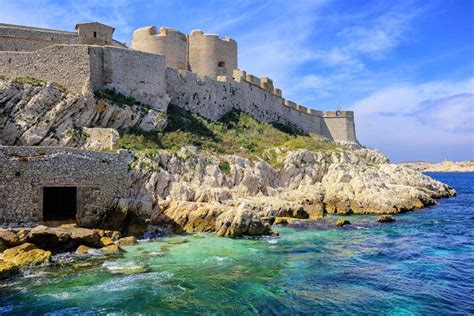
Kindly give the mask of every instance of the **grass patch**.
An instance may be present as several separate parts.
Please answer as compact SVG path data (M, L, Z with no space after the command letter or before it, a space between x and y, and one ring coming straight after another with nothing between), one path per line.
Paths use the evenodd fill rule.
M94 94L96 98L101 99L106 99L111 101L117 104L123 105L134 106L139 106L149 108L149 106L142 103L138 101L132 97L129 97L122 94L114 89L104 89L102 90L94 91Z
M223 174L227 175L230 174L231 168L231 167L228 161L224 160L223 160L219 162L219 167Z
M340 151L342 147L335 143L316 136L304 134L292 127L279 124L273 124L263 123L240 111L235 110L228 113L216 122L211 122L197 115L176 106L170 105L168 109L168 123L166 129L162 132L144 132L138 129L132 129L122 134L119 142L122 148L149 153L155 153L162 148L176 153L183 146L193 145L202 151L206 151L216 154L234 154L254 160L258 158L263 159L273 166L279 168L283 165L283 161L273 148L281 148L291 150L304 149L327 152ZM230 170L230 165L223 160L219 166L224 173Z
M43 80L28 76L24 77L19 77L15 78L13 82L16 84L22 84L20 85L28 84L34 86L45 86L47 82Z

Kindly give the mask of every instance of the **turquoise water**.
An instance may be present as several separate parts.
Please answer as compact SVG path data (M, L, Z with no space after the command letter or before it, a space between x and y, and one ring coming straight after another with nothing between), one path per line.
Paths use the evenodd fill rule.
M12 280L0 286L0 313L7 315L20 314L127 314L134 313L157 314L213 314L240 315L253 314L276 315L315 314L374 314L397 315L474 314L474 174L457 174L441 173L430 175L453 186L458 192L458 197L441 200L438 206L397 216L397 222L392 224L378 224L375 216L350 216L351 226L338 229L334 227L335 217L328 217L323 221L276 228L281 235L276 238L246 239L230 239L201 234L169 238L128 247L125 257L110 259L95 257L80 268L67 263L61 268L51 267L31 270L26 276ZM123 274L135 269L147 269L143 273Z

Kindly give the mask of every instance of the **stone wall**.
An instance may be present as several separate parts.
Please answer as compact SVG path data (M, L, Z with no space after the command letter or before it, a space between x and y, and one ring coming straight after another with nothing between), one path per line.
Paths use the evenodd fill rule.
M87 226L92 225L97 215L106 210L115 203L117 198L125 196L127 179L128 163L128 154L124 151L114 154L70 148L50 147L20 147L0 146L0 222L41 222L43 218L43 188L51 186L72 186L77 187L77 218L81 225Z
M58 83L67 88L75 92L81 92L89 80L90 76L90 63L89 50L88 46L80 45L55 45L32 52L0 52L0 74L15 77L22 77L29 76L44 80Z
M189 50L189 62L190 70L198 74L205 75L215 79L219 76L225 76L232 77L233 70L238 68L237 55L237 42L228 37L221 39L217 35L205 34L200 30L195 30L190 33L188 40Z
M130 96L143 103L149 105L158 110L165 110L168 102L165 96L166 85L165 78L165 64L163 56L109 46L65 45L56 45L32 52L0 52L0 74L12 77L22 77L29 76L48 81L58 83L76 93L83 93L90 89L94 90L107 89L114 89L124 95Z
M353 112L338 112L337 116L331 112L326 116L325 112L313 110L297 104L281 97L281 92L276 89L269 91L261 87L261 80L249 82L241 76L234 76L234 80L230 80L226 77L220 77L220 81L212 79L206 76L200 76L188 71L183 71L170 68L166 69L167 92L171 99L171 103L177 105L211 120L217 120L232 109L238 109L261 121L271 123L276 122L292 126L306 133L315 133L333 140L356 142L353 116Z
M162 27L158 33L155 26L149 26L134 30L131 48L134 50L163 55L165 58L165 62L167 66L179 69L186 70L188 69L188 43L186 35L176 30L170 28Z
M98 66L102 60L103 84L103 88L113 89L125 95L133 97L138 101L151 106L155 109L160 110L166 110L168 104L168 100L166 96L166 69L164 57L160 55L117 48L108 46L102 48L94 47L94 49L101 49L103 53L103 58L97 61Z
M0 51L35 51L52 45L63 44L79 44L80 40L78 34L79 33L31 27L7 24L0 23ZM117 41L112 40L112 44L108 44L119 47L126 47L124 44Z

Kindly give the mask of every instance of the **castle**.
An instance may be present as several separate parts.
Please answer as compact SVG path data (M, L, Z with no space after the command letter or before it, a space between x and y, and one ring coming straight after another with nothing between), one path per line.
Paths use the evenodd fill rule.
M206 34L200 30L194 30L188 36L174 29L163 27L158 30L153 26L140 28L134 32L131 48L113 39L114 28L97 22L76 24L76 32L70 32L4 24L0 24L0 74L11 76L29 76L58 83L71 91L84 94L103 89L113 89L122 94L133 98L158 110L165 111L170 102L211 120L216 120L233 109L240 110L263 122L288 124L306 133L318 134L333 140L357 143L353 111L317 111L283 98L281 90L275 87L272 80L267 77L258 78L238 68L237 42L229 37L223 39L213 34Z
M332 140L357 143L353 112L347 111L319 111L308 108L283 98L282 91L274 86L272 79L265 77L259 78L238 69L237 42L229 38L220 39L217 35L206 34L200 30L193 30L188 37L177 30L166 28L146 27L135 30L131 47L112 39L114 28L97 22L76 24L76 32L69 32L4 24L0 24L0 74L11 78L28 76L59 84L71 92L85 96L86 100L94 100L96 91L112 89L121 94L131 97L155 111L165 113L169 104L177 105L210 120L217 120L233 109L240 110L263 122L287 124L303 132L321 135ZM19 146L0 146L0 222L39 222L50 219L75 218L80 225L93 227L96 215L107 209L124 195L128 168L128 152L122 151L118 154L63 147ZM63 204L58 204L57 196L63 196ZM2 130L0 126L0 145L2 141ZM64 209L70 213L63 214Z

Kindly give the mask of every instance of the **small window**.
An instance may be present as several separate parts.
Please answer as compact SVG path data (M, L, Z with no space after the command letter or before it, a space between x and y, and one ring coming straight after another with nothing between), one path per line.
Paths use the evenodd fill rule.
M93 34L94 38L98 37L97 36L97 32L95 30Z
M218 67L224 68L225 66L225 62L224 61L220 61L219 63L218 61Z

